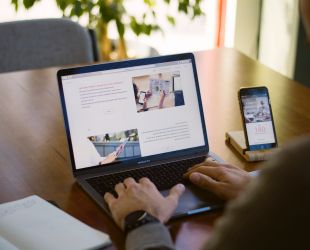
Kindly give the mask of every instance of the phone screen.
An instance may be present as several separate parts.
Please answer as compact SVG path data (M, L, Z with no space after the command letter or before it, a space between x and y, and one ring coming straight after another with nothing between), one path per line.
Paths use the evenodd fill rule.
M240 90L239 95L241 107L241 113L242 111L245 132L248 150L256 150L267 149L272 148L277 146L275 130L273 120L272 112L269 98L268 89L264 87L259 87L257 88L245 88Z
M146 93L146 92L141 91L139 97L139 101L137 101L141 104L145 103L144 102L145 97Z

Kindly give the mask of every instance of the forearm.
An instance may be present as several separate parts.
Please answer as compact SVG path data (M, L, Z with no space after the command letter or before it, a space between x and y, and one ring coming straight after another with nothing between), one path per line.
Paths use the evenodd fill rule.
M147 224L136 229L128 233L126 240L126 250L150 250L154 249L161 250L174 250L174 245L171 238L170 234L167 228L163 224L159 223L150 223L152 224Z
M245 192L227 207L224 215L218 222L211 237L208 241L204 249L207 250L217 250L228 249L232 250L247 249L255 250L258 249L303 249L303 246L308 244L308 235L310 203L309 194L304 190L309 190L310 176L310 170L309 166L310 158L309 154L310 150L310 137L308 142L304 141L299 144L293 145L274 158L264 167L265 169L257 179L253 181Z

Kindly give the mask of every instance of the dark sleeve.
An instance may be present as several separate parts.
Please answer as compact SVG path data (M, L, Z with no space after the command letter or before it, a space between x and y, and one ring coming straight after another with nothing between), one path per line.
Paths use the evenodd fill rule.
M174 250L174 245L171 238L170 234L167 228L163 224L159 223L150 223L152 224L147 224L136 229L128 233L126 240L126 250Z
M309 247L310 205L310 137L284 150L266 164L260 176L252 182L247 190L237 199L229 204L223 216L216 225L212 235L204 248L206 250L245 250L249 249L254 250L262 249L266 250L283 249L305 249L305 245Z

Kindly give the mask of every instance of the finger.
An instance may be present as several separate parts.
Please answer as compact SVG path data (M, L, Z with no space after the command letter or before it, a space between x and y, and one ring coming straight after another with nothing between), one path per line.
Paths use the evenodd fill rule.
M242 170L242 169L236 166L228 164L223 164L222 166L226 168L237 170Z
M144 177L140 179L139 182L141 184L155 187L154 183L148 178L146 177Z
M187 171L183 176L184 178L188 178L191 173L196 172L201 172L201 169L205 168L209 168L210 170L210 174L206 173L212 177L212 173L214 173L215 176L213 177L216 179L220 179L224 172L225 173L231 172L231 170L239 170L241 169L237 167L232 165L226 164L220 164L215 162L211 164L213 165L208 165L202 164L202 163L192 168L187 170Z
M207 166L207 165L204 161L203 163L197 164L187 169L187 172L182 176L184 177L188 177L189 173L196 170L198 168L202 166Z
M201 166L216 166L221 165L221 164L217 162L212 158L210 157L208 158L203 162L195 165L188 169L187 171L189 171Z
M177 204L179 199L184 192L185 190L185 188L183 184L178 184L176 185L170 189L169 194L167 197L167 199L175 203L175 207Z
M106 203L107 203L109 207L113 204L112 203L116 201L116 199L111 193L107 192L104 194L104 199Z
M133 185L136 185L138 183L131 177L127 178L124 180L124 183L126 187L127 188Z
M118 183L115 187L115 191L117 192L118 196L122 195L124 193L125 189L125 185L122 183Z
M219 182L222 178L223 180L223 176L230 171L229 169L220 167L219 166L215 167L209 166L203 166L196 168L196 169L189 172L187 176L189 177L192 173L197 172L208 176L214 179L215 180L219 180Z
M200 164L198 165L194 167L193 167L186 172L183 176L183 177L188 178L192 173L196 172L200 172L202 171L206 168L214 168L214 166L209 166L204 164Z
M199 187L204 189L208 189L214 192L216 192L216 190L218 186L218 182L211 178L211 177L204 175L200 173L194 172L189 176L189 180L194 184Z

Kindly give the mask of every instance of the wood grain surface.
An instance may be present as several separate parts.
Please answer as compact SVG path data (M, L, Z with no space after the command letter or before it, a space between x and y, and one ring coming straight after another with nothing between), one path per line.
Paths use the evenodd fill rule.
M56 201L63 210L91 226L107 233L112 237L113 245L108 249L124 249L124 235L115 225L75 182L69 165L67 144L59 98L56 76L57 68L47 68L49 69L16 72L4 74L0 74L0 197L0 203L22 198L29 195L36 194L46 199ZM225 160L248 170L259 168L258 164L245 162L235 151L225 144L225 132L242 128L237 96L238 89L242 86L264 85L269 88L278 139L280 147L297 137L310 133L310 89L279 74L238 52L232 49L217 49L213 50L195 53L210 146L211 151L215 152ZM177 220L168 224L177 249L199 249L211 234L215 221L222 215L220 211Z

